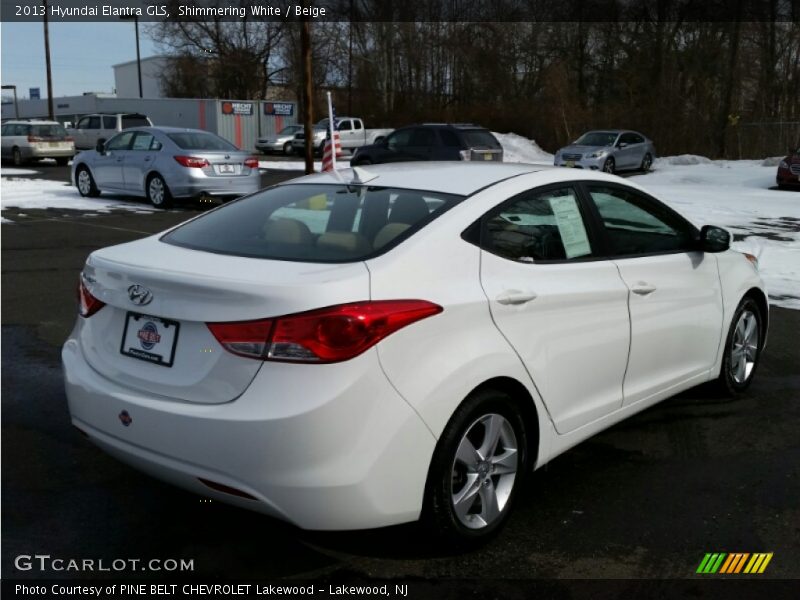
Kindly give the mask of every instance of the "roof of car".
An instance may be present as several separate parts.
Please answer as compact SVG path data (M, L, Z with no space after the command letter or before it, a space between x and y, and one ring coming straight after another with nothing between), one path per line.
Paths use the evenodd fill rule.
M556 167L518 163L454 162L431 162L395 163L358 167L364 181L376 186L423 190L435 192L469 195L506 179L529 173L546 170L551 171ZM334 172L319 173L298 178L284 184L308 183L319 184L338 184L351 182L354 177L353 169L344 169ZM375 175L373 179L367 178Z

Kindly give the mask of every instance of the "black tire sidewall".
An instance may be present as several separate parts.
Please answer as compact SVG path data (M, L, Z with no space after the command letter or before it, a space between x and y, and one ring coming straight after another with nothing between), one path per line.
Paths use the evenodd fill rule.
M81 166L76 170L75 175L75 183L79 193L83 197L92 197L98 195L96 186L92 175L87 166ZM84 194L81 190L78 181L79 177L82 172L86 172L89 177L90 185L88 193Z
M293 154L294 153L293 148L291 142L286 142L283 146L283 154L288 156Z
M16 147L12 149L12 164L15 166L22 166L24 161L22 160L21 151Z
M652 166L652 156L648 153L644 156L641 168L644 172L648 172Z
M435 531L441 539L451 545L467 547L487 541L502 528L510 513L528 469L528 452L529 436L520 410L509 396L502 391L487 389L477 391L470 395L454 413L439 440L429 469L423 518ZM490 413L500 414L507 419L514 429L517 440L519 459L518 467L512 491L500 518L487 527L477 530L469 529L459 521L453 510L451 498L451 487L452 467L458 445L467 429L479 418Z
M604 164L603 171L609 174L614 174L616 169L615 165L615 161L613 157L611 157L606 160ZM607 166L610 165L610 168Z
M764 336L763 323L763 317L755 300L750 297L745 297L738 305L730 324L728 333L725 340L725 346L718 383L723 390L732 396L745 391L750 385L756 373L760 360ZM733 337L735 333L735 329L741 315L746 310L752 312L756 317L759 329L759 341L755 361L750 375L744 383L736 383L730 373Z

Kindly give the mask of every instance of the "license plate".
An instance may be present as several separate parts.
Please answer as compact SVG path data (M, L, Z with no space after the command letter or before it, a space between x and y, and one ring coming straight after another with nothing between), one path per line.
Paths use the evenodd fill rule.
M235 166L231 164L220 164L222 165L218 165L218 172L222 174L231 174L235 173Z
M162 366L171 367L173 364L178 336L179 323L161 318L129 312L126 317L125 326L122 337L121 354Z
M490 161L493 159L493 155L489 153L485 153L487 154L484 154L484 160L489 161Z
M566 161L565 165L570 168L574 167L575 163L574 161Z
M56 142L53 141L49 142L48 141L48 146L51 147L58 147L62 144L60 142Z

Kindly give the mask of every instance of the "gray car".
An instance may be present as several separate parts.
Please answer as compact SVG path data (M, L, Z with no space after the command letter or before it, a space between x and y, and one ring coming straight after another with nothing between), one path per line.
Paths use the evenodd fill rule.
M292 140L296 133L303 131L303 125L290 125L285 127L276 135L258 138L255 146L257 150L263 153L274 152L283 153L289 155L293 154L292 145Z
M79 153L73 160L72 180L82 196L97 196L104 191L147 198L156 208L168 208L175 198L237 197L257 191L260 187L260 176L257 158L241 150L223 138L203 130L163 127L142 127L125 130L104 143L98 143L96 149Z
M554 165L604 171L610 173L626 170L636 170L649 171L656 156L656 152L653 142L641 133L628 130L599 130L586 133L572 144L557 151L554 158Z

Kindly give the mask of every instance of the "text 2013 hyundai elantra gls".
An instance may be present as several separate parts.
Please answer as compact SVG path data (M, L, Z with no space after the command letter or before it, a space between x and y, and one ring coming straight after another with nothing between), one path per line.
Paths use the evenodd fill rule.
M754 257L729 250L725 230L705 226L702 231L634 184L609 175L526 165L430 163L377 166L300 178L246 197L155 236L92 252L79 279L80 317L62 353L72 423L108 453L146 472L193 491L284 519L304 528L327 530L371 528L423 519L449 540L481 540L495 531L507 517L523 476L591 435L690 386L713 380L733 394L749 386L767 335L768 304Z

